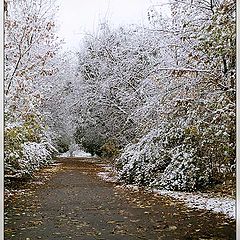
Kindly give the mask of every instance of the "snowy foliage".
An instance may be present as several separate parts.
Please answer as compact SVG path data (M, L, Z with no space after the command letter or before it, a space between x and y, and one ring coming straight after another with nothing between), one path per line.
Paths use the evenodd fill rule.
M67 54L62 58L67 62L59 65L63 70L63 74L49 81L58 81L58 86L52 92L54 103L50 100L45 102L45 109L49 110L53 119L48 119L64 144L72 145L71 137L87 151L96 154L110 158L118 156L116 162L119 177L127 182L142 185L156 186L163 189L192 191L205 188L235 177L234 169L236 164L235 147L235 96L236 92L235 27L235 3L231 1L180 1L171 0L170 4L173 18L164 19L154 6L149 8L148 16L150 24L145 26L133 25L111 29L107 23L103 23L97 34L87 34L83 45L77 54L77 62Z
M43 96L39 86L45 84L46 76L50 76L54 74L56 69L49 63L54 56L58 48L59 43L55 36L55 24L53 20L54 12L53 10L55 5L53 1L41 0L34 1L28 0L20 0L16 2L12 1L5 1L5 17L4 21L5 33L4 50L5 66L5 78L4 82L5 104L4 112L5 120L5 146L4 150L5 160L5 172L6 176L19 177L29 174L36 168L47 162L54 151L50 146L51 140L47 131L43 115L40 108L42 102Z
M203 166L200 158L197 156L196 149L193 148L187 149L189 146L183 145L172 150L171 162L165 170L161 177L160 181L156 180L154 181L154 185L159 185L159 187L169 190L173 190L192 191L203 188L205 186L209 185L211 180L210 175L210 170L207 165Z
M143 29L137 26L131 26L128 28L120 28L115 30L111 30L107 27L102 29L98 37L87 37L84 50L79 52L79 71L82 78L82 89L79 93L79 99L74 107L78 112L79 126L77 132L78 142L93 143L93 147L98 148L107 141L114 141L118 149L140 137L150 129L151 123L157 120L152 116L161 111L160 97L165 93L159 89L163 87L166 92L169 86L163 84L166 76L162 80L162 84L154 74L161 58L161 65L164 66L175 61L170 46L165 47L164 42L168 36L163 36L149 30Z
M45 84L38 87L41 91L45 97L42 101L41 106L41 110L45 118L45 121L49 128L52 133L51 137L60 152L64 152L68 150L70 144L72 144L73 133L75 132L76 124L77 120L75 110L73 107L78 100L81 88L81 81L76 78L77 58L75 53L71 52L57 54L51 61L52 65L57 67L57 72L52 76L47 76Z
M51 157L51 153L44 144L40 143L37 143L32 142L28 143L24 143L23 150L23 158L20 162L20 166L22 170L23 169L28 172L32 172L35 168L38 168L47 163L48 163L52 156Z
M158 105L166 113L158 116L158 125L152 125L153 129L148 135L142 137L138 143L131 144L124 148L116 163L119 173L119 178L133 184L156 186L163 189L174 190L193 191L211 186L217 183L223 183L225 179L234 177L236 159L235 154L235 74L235 30L234 3L224 1L218 8L214 6L214 11L204 13L199 5L195 2L195 7L184 6L189 10L184 14L181 9L176 7L179 12L175 12L174 20L182 17L177 28L180 32L178 36L184 43L184 48L180 48L181 56L185 56L183 60L176 62L184 67L176 68L170 71L169 85L173 85L169 89L163 88L159 100L164 104ZM194 19L190 17L200 11L209 21L204 20L201 26L195 24ZM175 144L171 145L166 144L165 139L167 135L174 139ZM188 45L182 35L188 29L188 39L192 45ZM174 133L180 128L181 140L177 141ZM169 128L164 124L159 124L168 121L173 125ZM224 24L224 33L219 31L219 25ZM158 84L164 79L162 75L158 75ZM215 45L215 49L209 50L208 44ZM181 31L181 21L184 27ZM194 34L190 36L191 30ZM194 33L197 27L198 31Z
M172 126L166 124L155 130L151 131L148 135L144 137L136 144L127 146L123 151L123 154L117 159L116 164L117 169L119 169L119 178L129 183L140 185L146 185L153 186L170 190L175 190L192 191L200 188L208 184L210 180L210 172L208 172L207 167L202 165L201 159L197 156L196 151L193 146L185 144L184 142L186 135L181 128L175 128Z
M55 55L58 47L54 32L53 12L47 6L48 1L40 1L36 4L27 0L18 5L11 5L6 16L6 79L5 83L6 107L5 111L6 121L6 168L19 169L19 164L25 161L38 165L39 160L33 161L34 151L39 152L38 144L51 139L60 152L71 151L71 146L77 142L86 152L109 158L116 157L116 165L120 179L139 185L146 185L171 190L193 191L211 186L217 183L223 183L226 179L235 177L234 172L236 162L235 149L235 128L236 60L235 5L233 1L180 1L173 0L169 2L172 14L171 18L165 20L153 5L148 12L149 24L145 26L132 25L111 29L107 23L102 23L97 34L86 34L83 46L77 53L68 52ZM36 12L49 9L44 18L37 18ZM32 149L24 160L26 144ZM45 127L46 123L49 127L48 132ZM26 6L31 10L26 13Z
M169 163L170 159L169 151L162 146L167 145L166 138L165 141L161 141L163 131L159 130L154 130L149 134L141 139L141 141L133 145L128 145L123 151L123 153L120 158L116 161L116 165L119 170L119 174L121 178L130 183L143 184L149 184L155 179L159 177Z
M14 125L9 125L5 127L5 176L8 178L15 177L23 177L30 176L33 172L35 170L44 165L49 163L52 159L52 155L58 151L53 147L50 139L46 133L42 136L43 131L37 124L36 126L33 118L31 122L24 122L23 124L19 123Z

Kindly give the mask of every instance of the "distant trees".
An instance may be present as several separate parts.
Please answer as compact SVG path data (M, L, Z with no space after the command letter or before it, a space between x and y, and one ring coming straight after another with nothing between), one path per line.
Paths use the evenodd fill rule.
M73 142L74 144L73 135L76 129L76 123L81 120L77 118L76 111L78 111L74 107L78 102L81 95L82 87L82 83L81 78L77 77L77 63L78 61L76 53L70 52L66 52L62 53L59 53L51 60L51 64L56 67L58 71L52 76L47 76L46 80L44 85L40 84L38 88L42 93L45 97L43 99L41 103L41 111L44 116L46 125L47 125L51 133L51 138L53 142L56 146L60 152L64 152L68 150L69 147Z
M168 50L164 45L164 37L151 31L147 31L137 26L132 26L128 29L122 27L116 30L103 29L100 35L96 37L88 37L86 40L85 50L79 53L79 72L83 79L83 86L84 90L81 95L81 100L78 104L80 111L78 116L82 118L83 122L79 129L84 132L89 131L84 136L85 142L90 131L94 136L99 135L99 141L106 141L113 140L118 147L123 146L135 140L141 136L151 124L152 118L147 116L154 114L155 109L146 105L146 101L150 104L157 104L158 93L159 91L157 82L149 77L156 69L159 64L159 59L162 59L161 66L166 66L165 62L170 61L174 61L169 50L169 55L165 55ZM167 58L162 58L163 54Z

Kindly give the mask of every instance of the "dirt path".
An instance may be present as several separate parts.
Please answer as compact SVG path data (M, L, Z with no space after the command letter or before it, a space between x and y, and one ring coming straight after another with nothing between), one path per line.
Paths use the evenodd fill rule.
M168 197L154 196L153 194L139 191L124 190L116 184L103 181L96 174L101 171L101 163L94 159L66 158L59 159L55 165L40 172L33 182L25 186L22 190L22 194L18 194L7 203L5 207L6 218L5 223L5 239L30 240L35 240L39 239L50 240L54 239L61 240L69 239L80 240L92 240L96 239L109 240L123 240L143 239L150 240L159 239L168 240L181 239L185 240L196 239L213 239L220 240L235 239L235 221L228 220L223 215L210 213L209 211L198 211L186 208L175 200ZM40 183L45 179L44 184Z

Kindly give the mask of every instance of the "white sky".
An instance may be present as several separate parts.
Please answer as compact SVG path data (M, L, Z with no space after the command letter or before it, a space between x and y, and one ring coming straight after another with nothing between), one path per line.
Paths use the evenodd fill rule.
M66 43L64 49L79 49L79 44L85 32L92 32L97 29L100 20L107 19L111 26L115 27L121 25L133 24L136 23L141 24L147 22L147 10L151 5L156 4L158 0L58 0L59 8L59 33L60 37L64 39ZM167 0L160 0L159 2L167 2Z

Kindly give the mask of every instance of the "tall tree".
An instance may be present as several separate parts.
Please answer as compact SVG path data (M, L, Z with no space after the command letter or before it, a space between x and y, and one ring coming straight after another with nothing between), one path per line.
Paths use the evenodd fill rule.
M27 149L26 144L32 142L38 143L45 142L47 146L48 140L46 134L41 112L39 110L39 106L42 98L41 93L37 87L39 83L44 84L44 78L49 75L54 75L55 69L49 64L49 60L53 58L58 48L58 44L55 37L54 8L54 2L45 0L39 0L35 1L29 0L18 0L17 2L11 1L5 1L5 20L4 24L5 32L5 41L4 45L5 51L4 55L5 61L5 79L4 83L5 103L5 107L4 111L5 117L5 160L6 174L22 173L28 168L32 168L30 159L24 158L24 149ZM33 151L38 149L35 145L31 145Z

